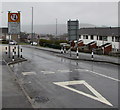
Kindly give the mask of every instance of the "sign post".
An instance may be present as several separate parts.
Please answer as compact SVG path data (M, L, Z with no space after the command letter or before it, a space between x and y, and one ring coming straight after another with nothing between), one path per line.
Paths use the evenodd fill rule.
M20 11L13 13L9 11L8 12L8 29L9 39L9 43L10 41L10 35L19 35L20 33ZM9 44L9 59L10 57L10 43ZM18 58L19 56L19 49L18 51ZM19 43L18 45L18 50L19 48Z
M68 39L70 43L70 45L72 41L77 40L77 51L78 49L78 33L79 25L79 21L77 20L72 20L74 21L69 20L67 23L68 29ZM71 55L71 46L70 48L70 57ZM77 54L78 56L78 53Z

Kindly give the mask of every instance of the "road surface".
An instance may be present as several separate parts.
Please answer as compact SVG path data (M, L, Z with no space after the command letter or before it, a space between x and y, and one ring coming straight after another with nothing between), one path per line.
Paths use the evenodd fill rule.
M68 59L61 58L56 56L55 53L29 48L24 47L23 50L23 56L29 60L27 61L22 63L11 65L12 70L14 71L16 75L19 79L26 92L28 95L29 99L32 103L33 106L37 108L117 108L118 106L118 84L120 81L118 78L118 67L117 65L102 63L97 62L79 61L75 61Z

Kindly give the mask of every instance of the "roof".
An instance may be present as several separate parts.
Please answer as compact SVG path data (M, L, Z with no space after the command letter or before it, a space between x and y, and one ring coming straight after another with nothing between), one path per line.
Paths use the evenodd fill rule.
M0 32L7 34L8 32L8 28L0 28Z
M120 36L120 27L96 27L94 28L80 28L79 30L79 34L82 35L86 34L90 35L94 35L105 36Z

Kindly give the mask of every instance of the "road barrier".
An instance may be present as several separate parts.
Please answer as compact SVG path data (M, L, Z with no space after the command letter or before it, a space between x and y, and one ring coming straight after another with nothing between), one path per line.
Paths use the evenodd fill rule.
M22 47L20 51L21 53L20 58L22 58Z
M64 52L63 47L61 47L61 52L63 55Z
M92 61L94 58L94 52L92 50L91 57Z
M14 58L15 53L14 55L14 51L15 52L13 48L12 57L12 61L16 60Z
M79 57L78 47L76 52L77 54L77 60Z
M15 51L14 52L15 56L16 54L16 45L14 48Z
M64 53L66 53L66 47L64 45Z
M5 47L6 52L5 52L7 55L7 47Z

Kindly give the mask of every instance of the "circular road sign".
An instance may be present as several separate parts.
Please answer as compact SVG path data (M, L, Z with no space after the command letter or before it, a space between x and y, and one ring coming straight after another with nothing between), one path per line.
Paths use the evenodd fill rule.
M11 20L16 21L18 18L17 14L11 14L10 18L11 16Z
M8 22L20 22L20 13L8 13Z

